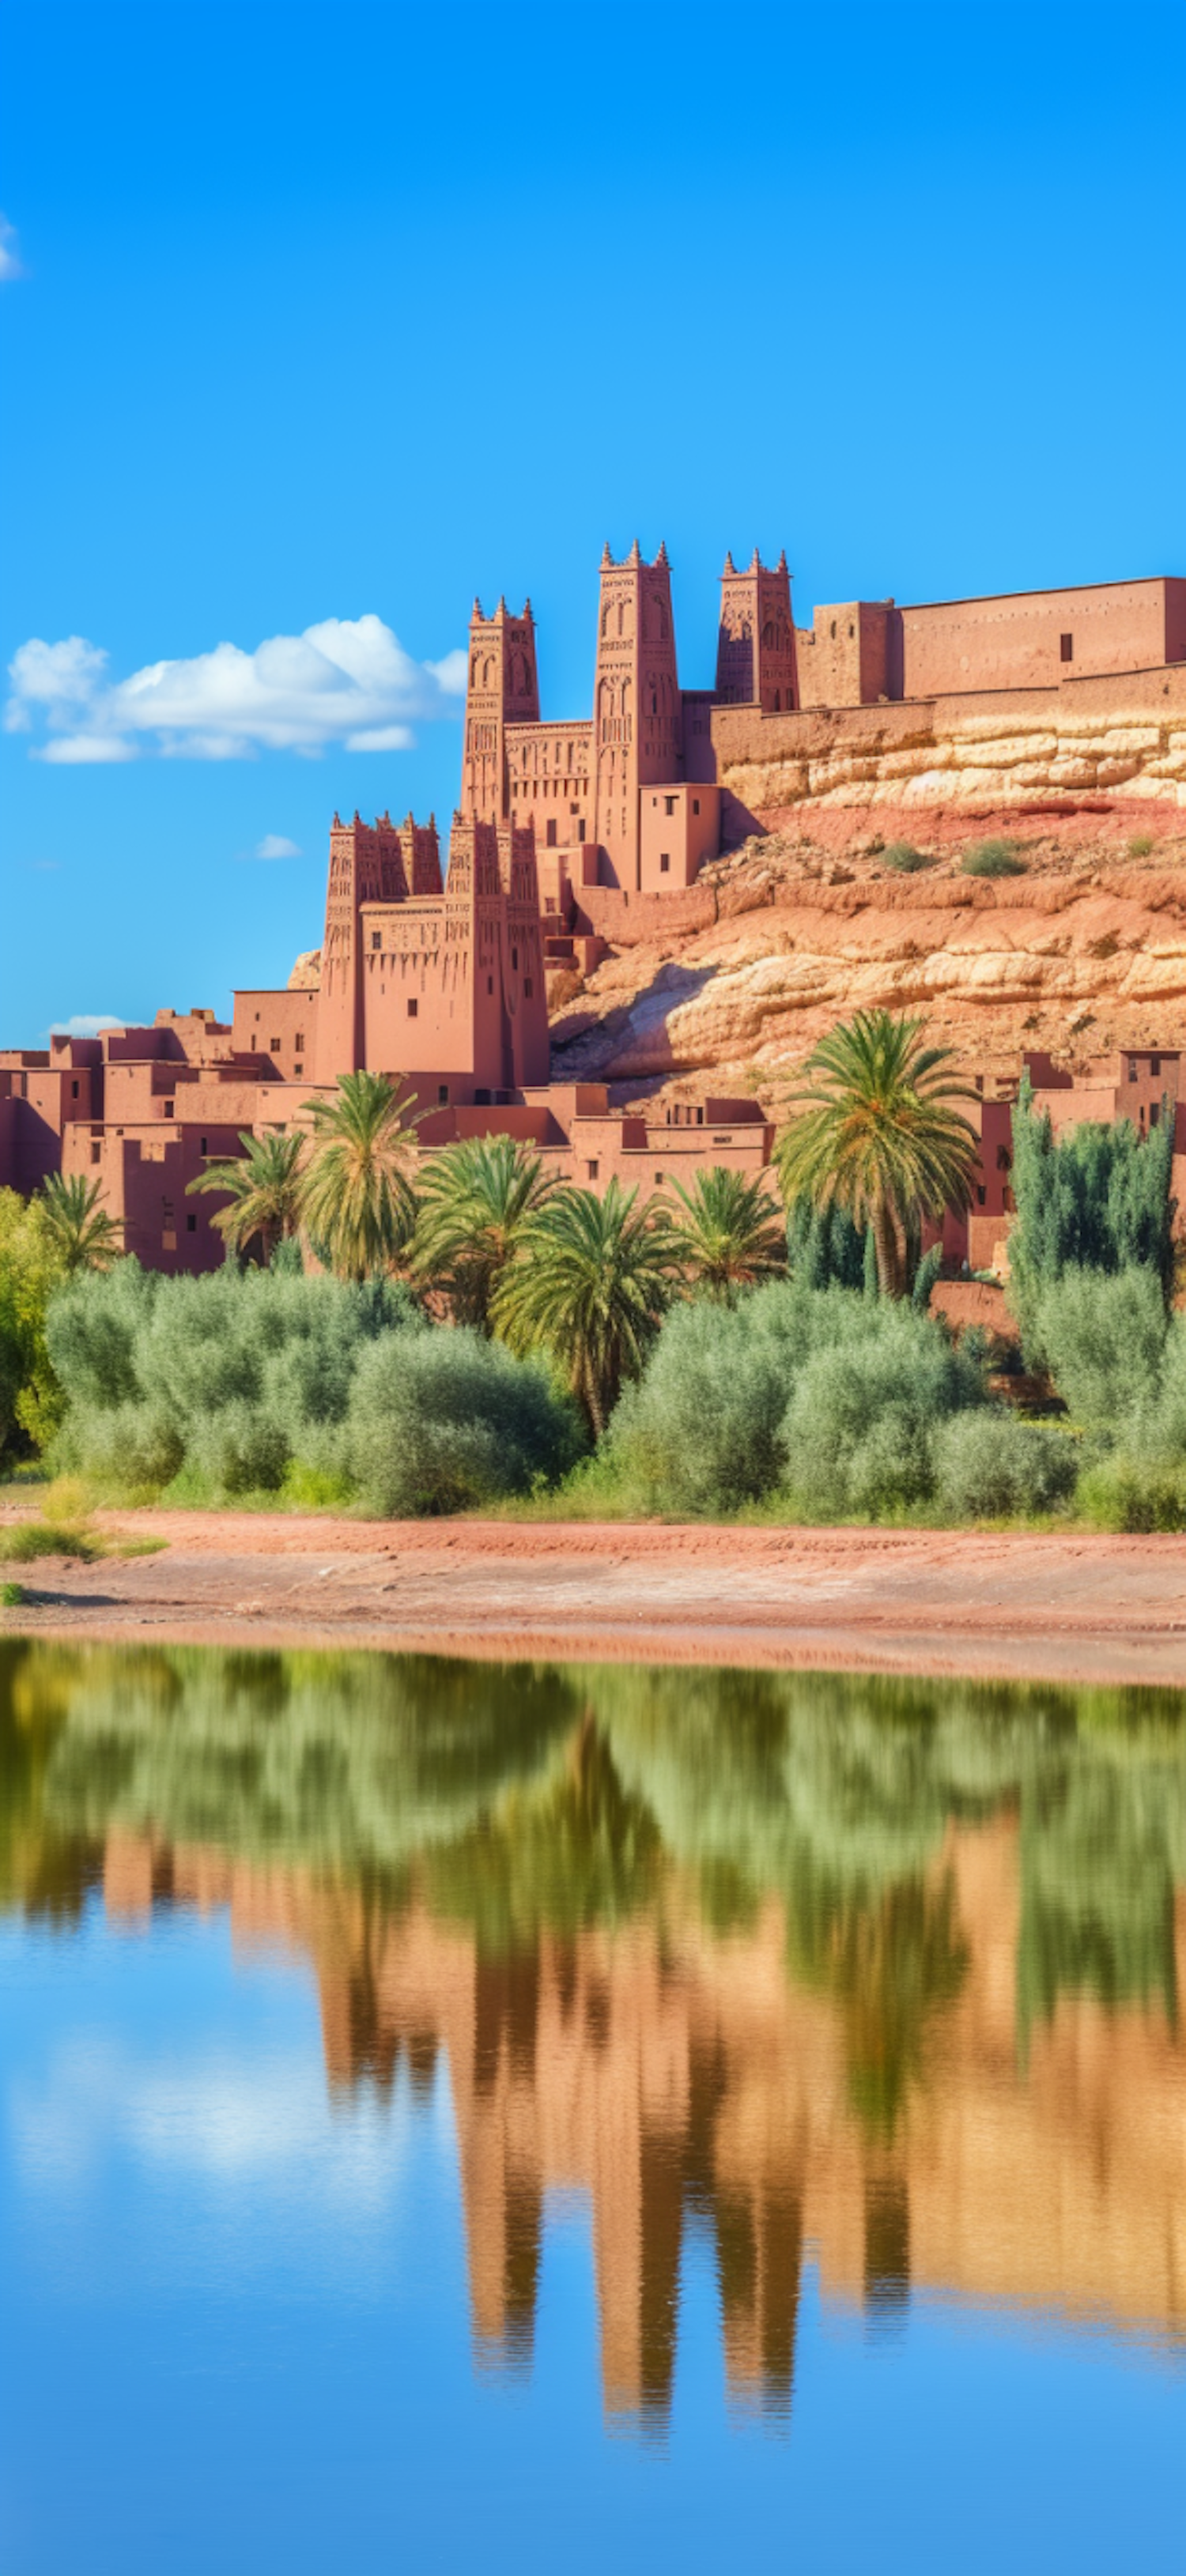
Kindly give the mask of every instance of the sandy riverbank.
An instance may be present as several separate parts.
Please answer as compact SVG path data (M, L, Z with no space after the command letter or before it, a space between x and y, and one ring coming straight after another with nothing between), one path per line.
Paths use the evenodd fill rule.
M280 1515L154 1511L97 1516L108 1536L167 1540L161 1554L83 1563L46 1559L11 1569L26 1597L0 1614L0 1633L257 1646L354 1646L513 1659L631 1660L1045 1678L1064 1681L1186 1683L1186 1537L1125 1538L1105 1536L463 1522L377 1523Z

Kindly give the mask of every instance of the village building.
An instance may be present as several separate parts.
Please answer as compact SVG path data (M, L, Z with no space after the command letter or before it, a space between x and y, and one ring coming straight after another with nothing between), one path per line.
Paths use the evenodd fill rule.
M757 1100L713 1097L660 1110L614 1106L604 1085L551 1082L546 974L568 963L588 973L628 923L661 937L702 868L755 827L717 777L727 755L782 756L819 706L845 713L892 700L1019 690L1040 702L1086 680L1186 664L1186 580L1160 579L915 607L863 602L816 608L811 629L795 629L788 562L723 565L714 688L680 686L667 550L645 562L636 543L621 561L604 552L599 573L591 712L571 720L542 719L531 605L471 614L459 800L444 868L435 821L332 820L322 949L283 989L236 991L230 1024L203 1010L158 1012L153 1026L0 1053L0 1184L29 1194L54 1170L95 1179L130 1252L161 1270L207 1270L223 1258L214 1195L188 1196L206 1164L239 1152L241 1135L306 1124L310 1105L361 1066L403 1078L414 1094L426 1153L466 1136L503 1132L531 1145L557 1173L602 1192L613 1178L647 1196L711 1163L755 1175L769 1168L775 1133ZM969 1218L948 1217L942 1240L949 1267L1002 1268L1010 1215L1010 1115L1018 1074L980 1077L981 1169ZM1128 1113L1147 1129L1177 1097L1178 1056L1163 1052L1108 1060L1082 1080L1034 1058L1031 1079L1056 1124Z

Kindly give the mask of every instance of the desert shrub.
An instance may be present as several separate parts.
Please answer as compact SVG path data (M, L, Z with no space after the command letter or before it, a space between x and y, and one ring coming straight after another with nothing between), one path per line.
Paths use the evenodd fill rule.
M1086 1426L1117 1427L1126 1416L1147 1412L1157 1397L1168 1322L1159 1281L1151 1268L1131 1267L1115 1273L1069 1269L1041 1293L1036 1307L1035 1336L1057 1387L1075 1420Z
M178 1426L156 1408L136 1398L106 1407L86 1403L71 1407L53 1445L54 1464L60 1469L80 1471L102 1486L137 1491L163 1487L177 1474L185 1456L185 1443Z
M469 1328L383 1335L361 1358L354 1378L348 1423L350 1464L366 1509L385 1518L452 1512L527 1491L537 1480L556 1480L577 1457L582 1438L578 1417L541 1360L516 1358L503 1344L489 1342Z
M1137 833L1130 837L1127 844L1127 852L1130 857L1141 858L1151 855L1154 848L1154 838L1148 833Z
M935 1320L891 1300L834 1299L835 1312L798 1369L781 1432L787 1458L784 1483L795 1506L805 1514L833 1517L852 1514L876 1516L927 1500L934 1487L933 1435L945 1417L983 1399L980 1368L954 1348Z
M0 1562L29 1563L43 1557L58 1555L88 1560L99 1554L99 1544L92 1536L74 1525L61 1524L42 1519L25 1521L0 1532Z
M961 864L962 872L972 877L994 879L1014 878L1027 872L1027 864L1017 853L1015 844L1003 838L990 838L971 846L965 851Z
M760 1497L777 1484L783 1461L781 1427L792 1377L784 1341L768 1327L769 1301L759 1294L729 1310L698 1302L678 1308L665 1323L641 1381L626 1389L613 1416L607 1444L609 1460L643 1507L696 1515L727 1512Z
M1076 1495L1077 1508L1083 1518L1098 1528L1132 1534L1186 1530L1186 1460L1160 1462L1117 1452L1089 1464L1080 1477Z
M898 872L913 873L928 869L936 864L936 855L921 852L909 842L896 841L889 844L882 854L882 863L887 867Z
M231 1265L209 1276L162 1279L123 1261L105 1276L83 1276L53 1298L46 1326L50 1352L69 1405L54 1457L113 1486L162 1485L184 1469L188 1490L210 1494L276 1490L298 1456L314 1474L341 1479L345 1466L343 1437L355 1372L364 1349L401 1329L428 1329L405 1287L382 1277L359 1284L303 1274L289 1263L243 1272Z
M936 1494L943 1511L955 1519L1049 1511L1068 1499L1075 1486L1079 1463L1075 1444L1060 1432L1024 1422L1005 1406L987 1405L955 1415L940 1426L935 1439Z

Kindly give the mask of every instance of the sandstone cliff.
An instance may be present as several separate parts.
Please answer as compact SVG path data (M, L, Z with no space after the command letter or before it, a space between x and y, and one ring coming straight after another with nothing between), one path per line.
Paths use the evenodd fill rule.
M1014 1069L1022 1046L1046 1049L1072 1065L1118 1045L1186 1046L1186 813L1160 801L1058 812L981 811L973 827L957 804L930 810L836 804L769 813L767 833L706 872L678 907L682 927L658 935L653 906L635 906L611 953L585 981L570 973L554 986L553 1079L608 1079L626 1096L751 1087L777 1108L795 1066L820 1033L857 1005L925 1010L936 1039L954 1044L967 1064ZM961 866L968 845L995 832L1007 833L1026 873L997 882L968 877ZM885 864L884 844L907 838L933 861L925 870L904 876Z

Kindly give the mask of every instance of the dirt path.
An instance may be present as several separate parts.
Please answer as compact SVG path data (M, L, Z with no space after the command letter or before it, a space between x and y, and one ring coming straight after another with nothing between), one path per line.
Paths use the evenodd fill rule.
M83 1564L51 1559L12 1569L26 1593L21 1606L0 1611L0 1630L25 1634L267 1646L367 1646L488 1657L803 1666L1090 1681L1186 1682L1186 1537L1133 1538L570 1524L378 1523L271 1515L158 1511L98 1516L108 1534L167 1539L161 1554Z

